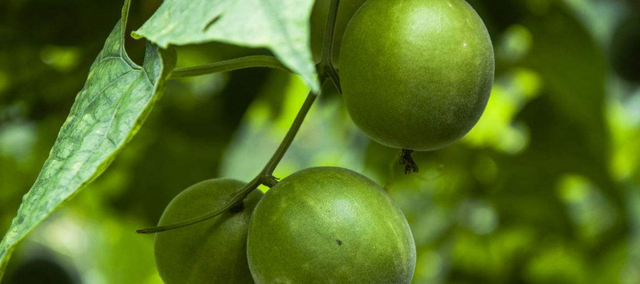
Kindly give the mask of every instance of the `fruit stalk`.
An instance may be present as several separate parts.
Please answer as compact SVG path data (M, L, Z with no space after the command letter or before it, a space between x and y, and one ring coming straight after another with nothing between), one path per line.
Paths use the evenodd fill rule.
M322 59L321 64L331 65L331 60L333 53L333 46L335 30L335 24L337 17L340 0L332 0L330 6L327 24L325 31L323 42L324 44L322 50Z
M261 176L263 179L271 179L273 172L281 160L295 138L305 118L316 99L317 98L317 94L310 92L293 122L285 137L279 147L266 165L262 171Z
M333 51L335 36L335 28L340 0L332 0L329 11L327 24L324 35L322 53L322 59L318 66L318 70L319 78L329 77L341 94L342 90L339 78L332 62L334 50ZM324 83L324 79L320 79L321 87Z

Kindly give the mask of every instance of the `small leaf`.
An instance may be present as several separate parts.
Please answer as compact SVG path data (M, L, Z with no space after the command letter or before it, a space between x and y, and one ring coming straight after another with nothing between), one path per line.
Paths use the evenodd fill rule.
M78 95L67 119L61 129L49 156L32 188L24 197L18 213L0 244L0 279L3 273L12 251L17 243L23 239L27 233L46 218L64 202L102 173L119 152L138 130L145 119L151 107L158 98L164 88L164 82L168 77L175 63L175 54L158 48L148 43L143 66L136 65L127 55L124 48L124 38L130 0L126 0L122 13L122 17L109 36L102 50L92 65L85 85Z
M315 91L319 91L319 85L315 78L315 70L311 55L309 44L309 16L314 0L279 0L275 1L255 0L165 0L162 5L150 19L138 30L133 33L134 37L140 38L144 37L164 48L170 45L183 45L217 41L251 47L268 47L289 68L303 77L308 86Z

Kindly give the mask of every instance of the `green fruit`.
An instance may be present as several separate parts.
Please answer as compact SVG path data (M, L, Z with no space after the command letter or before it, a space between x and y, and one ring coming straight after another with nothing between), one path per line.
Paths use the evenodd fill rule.
M331 0L316 0L313 9L311 17L311 47L314 60L317 62L321 61L324 35L326 27ZM339 5L338 14L336 20L334 38L334 52L332 61L335 67L338 67L339 53L343 35L350 20L357 11L367 0L341 0Z
M249 270L246 257L246 239L250 217L262 194L257 191L250 194L244 201L242 206L209 220L193 225L175 230L159 233L155 237L154 249L157 268L161 277L166 284L199 283L223 283L227 284L242 283L254 283ZM214 179L201 182L188 188L174 198L165 210L158 225L166 225L198 217L224 205L236 190L240 189L245 184L239 181L230 179Z
M345 100L349 113L355 124L377 142L390 147L423 151L438 149L447 146L461 138L477 123L485 108L492 88L495 67L493 48L489 35L481 19L469 4L462 0L369 0L356 14L348 26L343 39L340 56L341 64L340 76Z
M255 283L340 283L351 284L358 283L395 284L410 283L414 272L416 257L416 250L409 226L403 214L384 190L368 178L352 171L340 168L313 168L298 172L286 178L269 190L258 204L251 220L247 245L248 260Z

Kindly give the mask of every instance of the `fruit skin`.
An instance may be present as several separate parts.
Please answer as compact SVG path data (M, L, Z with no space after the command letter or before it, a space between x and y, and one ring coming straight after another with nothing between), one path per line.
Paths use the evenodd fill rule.
M311 24L311 47L314 60L317 64L321 61L324 35L326 27L331 0L316 0L312 12L310 26ZM357 11L367 0L341 0L339 5L338 14L336 20L334 38L334 52L332 60L334 67L339 68L339 53L343 35L350 20Z
M359 283L393 284L410 283L415 269L416 248L409 226L403 214L384 190L368 178L352 171L340 168L311 168L296 173L284 179L268 191L256 207L250 223L247 250L250 268L256 283L343 283L347 284Z
M494 53L490 37L482 20L469 4L462 0L368 0L352 18L344 35L340 55L341 66L340 75L344 98L350 115L356 125L374 140L389 147L422 151L434 150L447 146L461 138L477 123L485 108L492 88L495 66Z
M251 214L262 195L259 191L254 191L244 201L244 207L241 211L233 213L229 211L212 219L190 226L175 230L158 233L155 238L154 248L156 264L161 277L166 284L201 283L223 283L228 284L243 283L254 283L249 270L246 257L246 237ZM159 225L165 225L198 217L224 205L228 199L234 192L246 184L232 179L213 179L198 183L188 188L175 197L166 208L160 220Z

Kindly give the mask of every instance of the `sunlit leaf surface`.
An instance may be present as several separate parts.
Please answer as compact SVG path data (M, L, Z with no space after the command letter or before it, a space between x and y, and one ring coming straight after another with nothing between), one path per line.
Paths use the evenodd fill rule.
M253 0L196 0L192 1L176 0L166 0L158 10L140 29L134 32L134 37L144 37L165 48L171 45L182 45L216 41L252 47L262 47L269 48L289 68L302 76L307 84L314 90L318 90L319 86L315 79L315 71L309 47L309 16L314 0L281 0L275 1Z
M24 197L17 216L0 244L0 276L6 265L13 248L30 231L73 195L103 172L117 154L139 129L154 102L159 96L163 89L164 82L175 62L175 56L159 49L151 44L148 45L143 66L136 65L127 55L124 49L124 34L130 4L128 0L123 8L122 17L107 39L103 49L94 62L84 87L79 93L67 119L60 131L57 140L34 185Z

